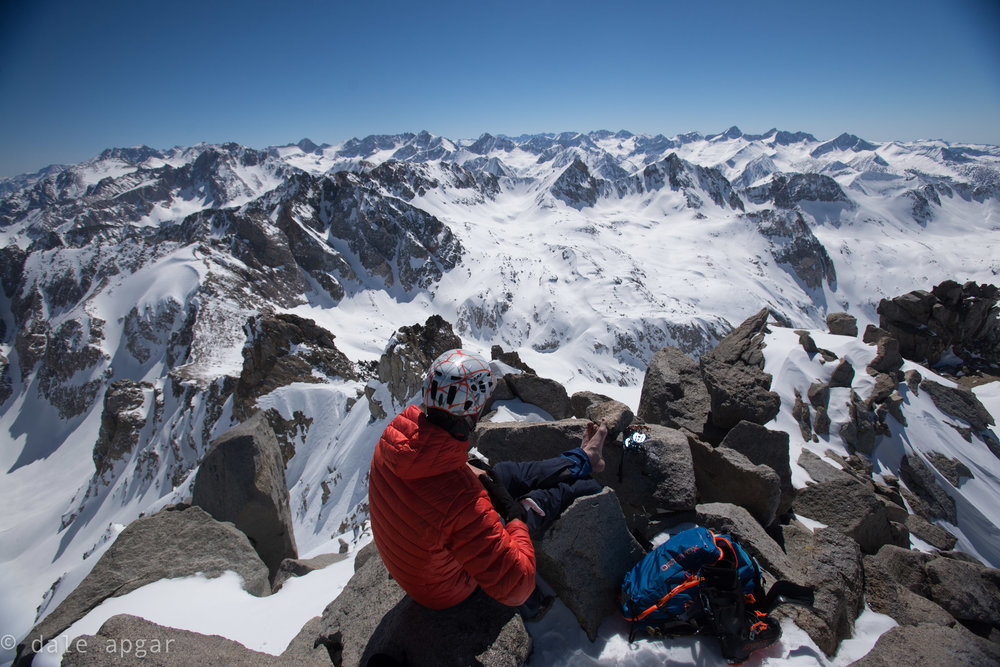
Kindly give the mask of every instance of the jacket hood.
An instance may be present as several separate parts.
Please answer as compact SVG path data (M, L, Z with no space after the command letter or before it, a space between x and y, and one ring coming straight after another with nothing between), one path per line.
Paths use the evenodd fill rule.
M381 457L383 463L397 476L404 479L414 479L434 476L460 468L465 465L468 458L468 443L455 438L442 428L434 424L424 415L419 406L411 405L393 420L386 429L378 445L376 455Z

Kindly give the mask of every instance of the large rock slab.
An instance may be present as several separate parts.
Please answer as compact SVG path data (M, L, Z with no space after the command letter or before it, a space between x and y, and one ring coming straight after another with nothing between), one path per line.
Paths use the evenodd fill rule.
M852 636L854 622L864 605L864 588L858 583L863 581L864 573L862 555L857 543L837 530L827 528L811 531L796 522L783 527L785 547L789 556L806 574L806 582L814 588L814 604L810 609L787 604L779 608L776 614L790 617L809 634L826 655L834 656L841 640Z
M623 578L644 555L644 551L628 530L620 504L612 490L606 489L599 494L578 498L543 535L536 549L537 571L574 614L592 642L596 639L598 628L604 619L619 612L617 597L620 592Z
M199 507L176 506L167 508L154 515L135 520L121 533L79 585L47 616L32 631L18 648L17 665L31 664L32 646L40 646L57 636L107 598L122 595L161 579L183 577L202 573L210 577L218 576L227 571L234 571L243 578L245 589L253 595L264 596L270 593L268 571L245 535L231 524L218 522Z
M978 633L988 636L992 628L1000 631L1000 571L980 565L944 557L940 557L927 562L925 569L928 579L929 597L956 618Z
M865 556L864 561L865 600L873 611L888 615L901 625L919 625L926 622L953 628L957 623L955 618L939 605L917 594L898 583L884 561L874 556Z
M977 434L996 424L994 418L972 391L963 387L949 387L933 381L926 379L920 382L919 388L930 396L936 407L944 413L967 423Z
M882 635L868 654L859 660L851 663L851 667L897 667L901 665L944 665L959 667L979 667L1000 664L1000 646L973 636L968 633L934 624L923 624L918 626L900 625Z
M169 667L198 664L211 665L238 665L252 667L277 667L288 663L280 657L252 650L237 642L217 635L208 635L162 626L138 617L127 615L117 615L107 620L95 635L82 635L71 642L61 664L74 667L136 666L141 665ZM297 658L295 665L330 665L329 657L324 664L321 654L308 661Z
M343 591L325 610L318 620L311 621L291 643L289 649L317 643L326 647L334 663L341 667L355 667L367 664L372 657L380 654L412 667L439 665L461 667L474 664L517 667L525 663L531 650L531 638L515 609L502 605L480 591L462 603L446 610L430 610L414 602L392 579L376 552L371 555L356 572Z
M248 421L226 432L213 442L200 467L193 486L192 503L202 508L218 521L231 522L248 536L273 578L285 558L297 558L287 483L281 453L273 431L262 414L258 413Z
M565 419L551 422L480 422L470 436L470 445L486 456L493 463L500 461L522 461L541 460L559 455L563 452L580 446L586 431L587 419Z
M866 554L874 554L884 545L893 542L894 538L885 507L878 499L872 485L830 465L808 450L804 450L798 461L810 474L813 479L804 489L800 489L793 505L795 513L820 522L842 532L855 540Z
M693 509L696 503L696 485L691 452L686 435L679 430L657 425L650 425L645 429L646 439L639 450L626 450L617 442L606 444L604 450L605 470L593 476L598 482L614 489L628 516L630 511L651 516L658 513L683 511Z
M790 509L795 496L789 459L789 437L786 432L770 430L760 425L745 421L739 423L725 436L720 446L734 449L742 454L755 464L769 466L779 477L781 494L777 512L778 516L785 513Z
M924 502L915 509L926 513L927 520L942 519L953 524L957 524L957 512L956 503L939 483L932 467L928 465L916 454L903 456L900 463L900 477L909 489Z
M848 313L844 312L836 312L827 314L826 321L829 332L835 335L839 335L857 337L858 333L857 319Z
M573 411L571 400L564 386L554 379L546 378L527 373L517 374L504 375L504 379L516 397L526 403L538 406L550 414L555 420L566 419L572 417Z
M747 509L761 525L768 526L773 522L781 499L780 479L773 469L765 465L756 465L740 452L727 447L714 447L691 436L689 440L691 448L699 497L701 501L731 503Z
M637 415L639 419L647 423L658 424L674 428L686 429L696 434L702 434L711 408L711 400L704 382L698 362L676 347L664 347L655 353L645 373Z

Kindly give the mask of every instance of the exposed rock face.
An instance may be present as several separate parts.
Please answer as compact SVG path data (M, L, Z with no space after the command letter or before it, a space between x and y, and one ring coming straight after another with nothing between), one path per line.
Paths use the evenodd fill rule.
M616 599L621 589L622 577L644 556L644 551L628 531L620 506L613 491L607 488L599 494L578 498L545 533L537 546L536 553L538 572L575 615L592 641L596 638L598 628L603 620L620 612Z
M599 181L592 176L587 166L581 160L577 159L566 168L553 185L550 190L553 196L574 208L580 209L594 206L598 198L600 185Z
M875 417L868 405L856 392L852 391L849 407L849 415L850 419L841 426L840 433L851 452L859 451L869 456L873 454L876 442Z
M900 345L897 339L890 336L879 338L876 343L877 347L877 351L876 355L869 364L868 368L877 373L885 373L896 376L903 363L903 358L900 352Z
M932 623L947 627L953 627L957 625L956 619L939 605L901 585L896 581L886 564L874 556L866 556L864 560L865 580L865 596L867 604L876 612L889 615L901 625L919 625L923 623Z
M526 373L533 374L537 374L531 367L521 360L520 356L516 351L510 352L505 352L500 345L495 345L491 347L491 359L505 364Z
M219 521L231 522L248 537L273 578L284 558L297 558L287 485L281 453L273 433L263 416L257 415L247 422L229 430L217 439L203 461L195 479L191 501Z
M833 262L822 243L817 239L799 211L766 211L751 213L746 216L755 223L760 234L768 239L772 255L777 262L810 289L820 289L825 281L831 287L836 284L836 271Z
M807 470L814 481L799 491L793 506L796 513L823 523L840 531L856 540L864 553L875 553L882 545L892 543L893 537L884 505L878 501L870 484L866 484L855 477L826 463L810 451L804 449L798 463Z
M840 387L851 388L855 374L855 370L850 362L845 359L840 362L834 370L831 376L829 383L829 387Z
M317 383L323 378L356 380L358 376L352 362L336 347L333 334L317 325L314 321L289 314L261 315L249 321L246 326L247 340L243 350L244 365L234 393L234 416L241 421L247 420L256 410L256 399L281 387L297 382Z
M111 384L105 393L98 440L94 447L93 456L97 476L101 476L109 470L115 461L128 457L138 444L141 430L147 422L149 401L154 389L150 383L137 383L130 380L120 380Z
M828 176L812 173L776 174L769 184L750 189L747 193L749 198L757 204L772 200L777 207L784 209L793 209L803 201L836 202L850 204L850 201L835 180Z
M134 521L122 532L76 589L34 628L18 649L17 665L30 664L33 643L37 640L44 642L56 637L101 602L110 597L123 595L155 581L203 573L211 578L232 569L243 578L245 590L260 597L270 593L267 568L262 562L245 535L230 524L220 523L198 507L177 506Z
M623 403L615 400L607 400L594 403L585 412L585 416L588 420L598 424L606 421L608 428L608 439L613 440L630 426L634 418L631 409Z
M38 384L40 393L58 410L62 418L67 419L80 415L92 406L104 384L104 374L99 369L99 365L107 360L107 355L99 348L103 337L104 321L97 319L81 318L68 320L52 331L47 323L35 320L18 332L14 345L19 355L23 379L38 365ZM76 378L78 374L85 375L90 370L90 377L81 383Z
M771 376L749 367L729 366L704 357L701 361L702 370L711 398L711 420L714 426L725 432L742 421L764 424L776 417L780 409L780 398L777 393L770 391Z
M837 530L826 528L810 531L794 523L783 528L785 547L790 557L805 573L806 582L815 588L815 603L810 609L790 605L782 607L780 614L789 616L796 621L828 656L835 654L840 641L852 635L854 622L864 605L864 588L858 584L864 580L862 555L857 543Z
M695 434L702 434L711 408L711 401L697 362L677 347L665 347L655 353L647 368L644 378L637 415L644 422L688 430Z
M953 616L978 634L988 637L995 630L1000 630L1000 570L982 567L982 565L941 557L928 562L925 569L929 586L929 598L945 609Z
M531 651L531 638L515 609L500 604L480 591L465 602L446 610L431 610L414 603L392 579L375 551L365 559L343 591L324 611L321 618L307 625L288 649L313 644L325 646L334 664L344 667L364 666L374 655L382 654L408 665L445 665L458 667L473 664L518 667L525 663Z
M9 361L7 357L0 353L0 404L4 404L12 394L12 378L11 378ZM4 337L0 331L0 339L1 341Z
M453 331L451 324L438 315L431 315L423 325L417 324L399 328L390 340L379 361L377 373L378 380L386 384L393 399L398 406L402 406L420 391L428 369L433 361L443 353L462 346L462 341Z
M939 362L944 351L950 348L960 357L968 360L978 357L995 364L1000 362L1000 322L997 305L1000 295L1000 289L993 285L982 285L972 282L961 285L953 281L945 281L928 292L917 290L890 300L884 299L879 303L880 326L899 341L901 353L905 358L934 365Z

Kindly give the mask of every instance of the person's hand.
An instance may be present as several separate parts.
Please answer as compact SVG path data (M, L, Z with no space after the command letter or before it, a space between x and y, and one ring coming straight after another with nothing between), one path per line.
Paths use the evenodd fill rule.
M471 461L467 464L477 474L478 478L486 491L496 511L507 524L516 518L526 523L527 515L525 508L511 496L509 492L498 479L492 468L480 469Z

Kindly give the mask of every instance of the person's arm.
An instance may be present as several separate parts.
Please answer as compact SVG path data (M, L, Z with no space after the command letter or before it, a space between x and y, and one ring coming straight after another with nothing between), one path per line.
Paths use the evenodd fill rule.
M534 548L524 520L516 519L504 524L484 491L477 494L474 501L456 509L446 546L467 572L486 593L503 604L514 607L523 604L534 590L536 569Z

